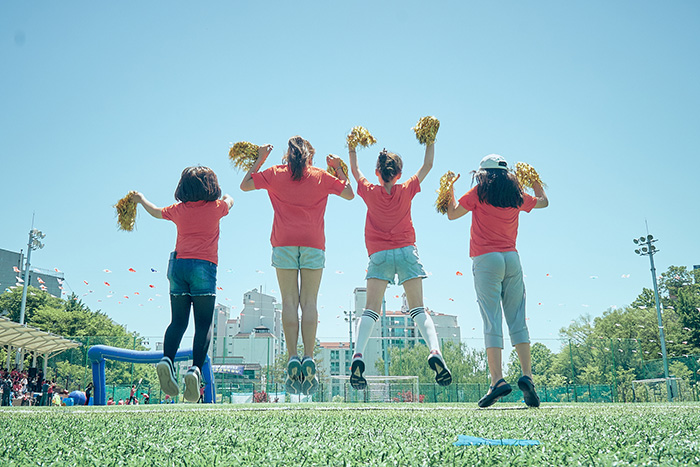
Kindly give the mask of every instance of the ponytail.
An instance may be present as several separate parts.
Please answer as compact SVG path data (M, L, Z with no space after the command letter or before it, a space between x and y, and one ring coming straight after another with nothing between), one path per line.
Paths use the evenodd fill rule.
M289 139L287 152L285 156L285 161L289 166L291 173L292 180L297 181L301 179L305 173L307 164L312 160L315 153L315 150L308 141L299 136L295 136Z
M389 152L384 148L379 155L376 168L378 170L383 181L387 183L394 179L398 175L402 173L402 165L403 165L401 157L397 154Z

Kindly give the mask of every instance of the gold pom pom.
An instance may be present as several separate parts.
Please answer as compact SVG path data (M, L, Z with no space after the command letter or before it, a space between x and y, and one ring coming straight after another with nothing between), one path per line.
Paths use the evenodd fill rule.
M369 132L367 129L361 126L357 126L352 128L350 132L347 136L347 144L350 149L353 149L358 146L367 147L376 143L377 141Z
M133 231L135 226L135 221L137 210L137 203L133 201L133 195L136 191L130 191L127 195L118 201L114 206L116 209L118 220L118 226L119 230L128 231Z
M440 124L439 120L436 118L431 116L427 116L421 118L413 129L420 144L424 144L428 145L432 144L436 141L436 137Z
M457 177L452 171L449 171L441 177L439 189L437 190L438 196L435 204L437 212L441 214L446 214L450 203L452 202L452 193L451 193L453 185Z
M348 175L348 168L347 166L341 158L340 163L340 168L344 174L346 179L349 178ZM337 178L339 178L337 173L336 168L333 167L329 165L328 166L326 171Z
M256 145L249 142L237 142L230 148L229 157L233 164L238 169L249 170L258 158L258 152L259 146Z
M534 182L538 182L543 187L547 187L542 181L538 173L533 167L526 163L518 162L515 166L515 173L516 177L522 186L526 188L532 188Z

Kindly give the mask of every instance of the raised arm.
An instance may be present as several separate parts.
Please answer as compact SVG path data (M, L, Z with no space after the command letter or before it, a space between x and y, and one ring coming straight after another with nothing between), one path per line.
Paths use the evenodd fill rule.
M447 214L448 220L454 220L459 218L463 216L469 212L469 211L457 202L454 192L454 184L459 178L460 176L459 173L452 183L450 187L451 202L448 205Z
M222 198L222 202L223 200L227 205L230 210L234 203L234 199L229 195L228 194L224 194Z
M544 208L548 206L548 199L541 184L538 182L533 182L533 190L537 199L537 204L536 202L535 208Z
M424 160L423 164L416 174L421 184L425 178L433 167L434 153L434 144L426 145Z
M342 199L350 200L354 198L354 193L351 185L345 174L341 168L341 164L340 163L341 159L337 156L331 154L327 156L327 164L335 168L336 170L336 177L345 183L345 188L339 195Z
M269 144L264 145L259 147L258 152L258 157L252 167L248 170L243 179L240 185L241 191L251 191L255 189L255 185L252 178L252 174L258 172L261 166L263 165L273 148L273 146Z
M357 156L355 148L349 148L349 153L350 169L353 176L357 182L365 176L362 173L359 169L357 161Z
M152 216L158 219L162 219L162 208L158 207L148 200L145 197L141 192L135 192L132 199L137 203L142 205L147 212Z

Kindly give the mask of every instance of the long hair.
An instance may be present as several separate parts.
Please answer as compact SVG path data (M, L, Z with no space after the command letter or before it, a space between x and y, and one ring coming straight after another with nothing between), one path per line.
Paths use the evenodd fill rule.
M514 174L508 170L500 169L480 169L473 174L477 182L477 194L480 202L484 202L496 207L509 208L518 208L524 203L524 194L521 186Z
M201 166L192 166L184 169L174 195L176 200L183 202L200 201L215 201L221 197L221 191L216 174L210 168Z
M401 174L403 163L401 157L397 154L390 152L384 149L380 153L377 162L376 168L379 172L382 179L385 183L389 182L397 175Z
M283 160L290 166L292 180L298 181L304 176L308 162L312 162L315 150L311 144L300 136L294 136L288 140L288 149Z

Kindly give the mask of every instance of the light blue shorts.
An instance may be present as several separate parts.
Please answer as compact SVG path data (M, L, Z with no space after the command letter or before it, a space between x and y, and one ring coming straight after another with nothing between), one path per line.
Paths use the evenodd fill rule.
M325 266L325 251L310 247L283 246L285 247L273 247L272 256L272 266L279 269L323 269Z
M419 259L418 252L416 246L412 245L406 247L376 252L369 257L369 263L367 271L366 279L378 279L387 281L390 284L394 284L394 278L398 274L398 285L402 284L408 280L416 278L426 278L427 275Z

